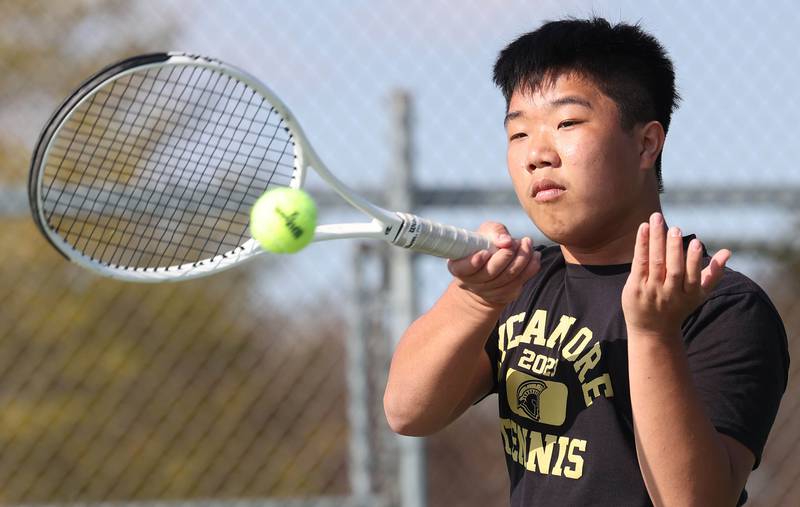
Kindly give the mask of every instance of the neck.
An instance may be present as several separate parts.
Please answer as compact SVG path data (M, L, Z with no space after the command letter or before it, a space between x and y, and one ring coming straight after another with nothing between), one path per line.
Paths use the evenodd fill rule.
M660 204L652 208L630 215L630 220L626 222L624 226L616 229L616 234L606 234L598 241L589 245L560 245L562 253L567 263L589 265L603 265L624 264L632 262L637 231L640 224L648 221L651 214L661 210Z

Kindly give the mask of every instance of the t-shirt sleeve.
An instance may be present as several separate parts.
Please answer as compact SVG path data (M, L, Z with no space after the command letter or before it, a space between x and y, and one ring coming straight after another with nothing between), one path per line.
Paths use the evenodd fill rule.
M760 463L761 455L787 384L789 361L786 333L779 315L765 294L760 289L738 293L712 296L684 325L684 339L686 343L688 360L694 384L708 412L710 419L719 432L729 435L750 449L756 458L754 469Z

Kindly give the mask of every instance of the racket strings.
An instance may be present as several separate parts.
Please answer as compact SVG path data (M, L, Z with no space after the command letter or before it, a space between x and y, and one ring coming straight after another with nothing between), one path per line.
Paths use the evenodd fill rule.
M133 248L137 253L134 257L132 264L138 265L143 259L145 253L150 253L149 249L140 249L141 243L141 238L137 238L136 243ZM211 166L211 165L207 163L205 164L200 164L201 170L200 181L204 180L207 172ZM178 161L183 161L187 151L188 146L184 146L180 155L179 156ZM153 229L153 233L146 245L158 244L160 241L152 242L155 238L155 232ZM173 210L173 212L167 220L168 223L174 222L177 210ZM211 144L205 144L202 149L201 158L205 158L206 150ZM222 76L216 73L214 76L214 86L216 86ZM170 244L175 236L176 230L173 230L167 243ZM225 89L234 82L232 80L227 78L225 85ZM214 122L209 122L205 123L202 133L205 134L206 128ZM181 211L180 221L187 214L185 209ZM179 176L184 176L184 170L182 167L179 171ZM220 94L217 98L217 105L224 96ZM195 107L185 103L181 112L188 107ZM184 197L186 190L186 186L181 193L180 197ZM186 90L192 87L185 87L181 93L183 94ZM206 193L205 192L201 195L201 199L205 198ZM156 194L152 194L148 199L147 204L149 204L151 197ZM163 194L159 196L159 203L160 205ZM204 110L207 110L205 102L202 106ZM205 214L206 219L209 215L210 211ZM181 129L184 134L186 129ZM201 249L201 253L206 251ZM173 193L170 197L174 197ZM216 146L213 147L216 151ZM240 119L239 124L242 123ZM194 72L197 69L193 69ZM170 113L171 116L174 113Z
M281 167L287 171L284 176L290 177L294 166L282 160L286 152L269 148L265 154L265 161L274 163L276 167ZM91 159L85 160L77 160L69 157L69 146L60 146L60 139L53 144L53 149L61 152L64 162L85 163L89 169L102 170L102 167L93 164ZM210 157L209 162L218 165L225 163L229 164L240 163L243 168L258 172L261 167L248 165L233 159L223 157L229 153L224 153L218 158ZM124 147L129 152L142 150L148 147L131 145L127 140L119 142L115 145L106 147L100 146L100 148L109 151L121 151ZM154 147L149 149L151 154L161 157L169 154ZM117 173L122 177L133 177L135 173L121 170ZM63 133L67 134L71 133L69 126L65 125L62 129ZM174 139L184 142L188 142L189 138L183 138L173 135ZM192 152L189 157L198 159L193 161L198 163L200 158ZM124 163L122 168L136 168L128 163ZM166 135L167 131L152 130L158 134ZM243 142L241 146L258 146L251 143ZM268 155L275 155L277 159L270 159ZM228 141L234 140L224 139Z
M232 159L209 156L208 160L212 165L232 164L239 163L244 170L252 171L251 181L259 187L264 187L271 183L272 178L276 176L285 181L291 180L293 167L279 159L265 158L269 162L274 163L276 171L263 178L258 167ZM220 189L234 195L239 191L243 197L257 197L261 194L251 186L239 187L230 185L224 180L220 185ZM79 160L71 158L67 154L62 155L54 149L53 154L60 157L63 161L78 164L84 164L85 168L99 172L104 168L90 160ZM173 176L181 169L177 164L170 162L171 154L163 150L151 149L152 154L167 161L161 164L174 171ZM121 170L117 173L119 177L127 179L136 176L136 166L127 161L117 163ZM64 176L59 173L52 174L52 181L66 186L74 183L69 179L75 172L69 172ZM194 194L190 194L187 199L174 206L166 205L170 209L191 204L203 205L207 203L193 199ZM151 170L144 170L138 176L146 185L156 182L149 176L158 174ZM107 188L105 195L112 198L123 199L127 194L111 188ZM137 208L121 205L119 210L136 212ZM74 185L73 192L77 195L81 190L80 185ZM285 155L285 150L270 149L269 151ZM180 184L181 180L174 178L168 184ZM98 201L98 204L111 205L110 201ZM67 133L70 129L64 128L63 132ZM61 148L56 144L53 148ZM277 170L281 167L284 171ZM81 174L87 175L88 171Z
M196 105L195 101L191 99L183 99L155 90L150 95L152 97L164 99L162 103L152 105L163 111L173 111L170 106L183 104L183 107ZM233 119L243 119L257 124L262 121L250 116L232 111L227 111L223 109L210 109L206 108L209 113L214 113L228 116ZM196 91L205 94L206 97L219 96L217 97L226 98L223 93L207 89L187 83L185 89L189 91ZM127 98L124 94L116 95L111 91L102 90L96 95L109 95L109 99L126 100ZM151 80L153 85L167 86L173 84L173 81L166 79L161 79L154 75Z
M42 188L43 211L50 227L78 250L93 259L110 265L146 269L191 263L229 253L248 239L249 211L256 199L271 186L287 186L292 180L294 168L294 142L281 116L262 96L243 83L226 74L203 67L173 65L146 70L138 70L103 85L69 114L53 140L44 165Z
M94 222L87 231L86 224L82 224L81 229L81 235L77 239L75 246L78 250L85 252L90 258L100 258L112 265L119 264L121 259L117 258L122 256L126 251L136 251L136 247L140 242L126 250L121 249L112 251L112 255L108 258L104 257L107 251L109 246L116 243L109 241L104 243L92 240L97 237L96 234L98 228L99 222ZM129 232L130 224L133 222L128 221L123 229L114 228L110 230L112 236L118 232L124 237ZM120 134L130 135L118 129L111 131L106 128L103 132L113 132L113 138L109 141L112 143L119 140ZM100 227L106 238L112 215L109 214L104 224ZM102 168L109 165L109 151L98 161ZM111 163L111 167L117 167L122 150L118 150ZM133 106L137 104L136 100L131 100L127 108L124 109L124 117L128 116ZM96 157L98 148L101 143L94 144L94 150L88 155L90 160ZM110 93L107 96L99 95L102 99L103 108L107 105L109 98L114 94ZM97 119L92 123L92 129L87 139L91 139L97 124ZM129 89L132 82L131 80L126 80L123 95ZM135 98L139 94L146 89L139 87L134 88ZM96 183L98 177L102 172L96 171L93 176L92 183ZM117 101L115 105L114 113L118 113L120 110L119 106L123 101ZM155 193L149 193L145 206L146 208L150 204L150 200ZM146 144L152 141L153 133L152 129L148 134ZM72 226L64 232L68 238L73 231ZM151 83L146 92L151 92L155 83ZM111 91L118 85L118 81L113 81ZM146 225L152 225L152 219L150 219ZM90 105L93 104L97 96L94 96ZM80 174L81 183L85 174ZM102 251L98 257L98 250L102 247ZM140 238L140 235L135 237L129 237L129 239ZM82 117L84 121L87 115L83 113ZM106 175L115 174L109 170ZM106 187L106 180L103 180L103 187ZM149 245L153 245L151 236ZM118 202L113 205L118 209ZM174 68L169 71L174 74ZM80 222L74 221L73 225ZM90 249L90 241L93 248ZM118 217L116 222L119 223ZM142 130L140 127L140 134Z
M269 144L265 147L265 151L269 151L271 145L275 139L275 132L273 131L270 136L264 137L264 127L270 122L266 121L261 124L260 130L255 134L257 139L269 139ZM222 197L226 201L222 209L228 209L229 205L233 202L231 193L221 194L221 187L218 186L212 195L214 199ZM204 217L213 221L211 228L213 230L220 226L220 222L223 217L219 214L212 216L209 212ZM242 124L245 119L244 115L236 118L232 115L232 119L238 120L237 123L233 128L234 132L240 130ZM253 101L258 95L250 94L246 107L249 110L253 105ZM243 173L238 172L233 174L235 180L234 187L238 185ZM231 96L219 96L218 101L224 99L227 107L231 101ZM247 161L252 157L255 144L253 144L245 157ZM201 251L206 251L210 243L209 239L201 246ZM252 177L245 179L245 186L251 186L253 185ZM210 187L207 187L203 194L203 198L207 195ZM268 118L273 115L273 110L270 109ZM216 152L218 148L215 144L213 151ZM235 81L228 77L228 82L235 82ZM284 144L283 149L285 151L288 142ZM240 153L244 145L240 145L239 149ZM229 216L224 218L229 221ZM236 100L242 100L241 96ZM250 122L251 126L254 122Z
M132 230L127 230L123 236L118 228L111 228L106 230L111 234L105 235L102 243L98 242L90 243L97 247L105 247L118 248L129 253L129 258L120 258L121 264L116 264L110 261L105 263L110 266L131 268L132 264L132 257L135 253L141 256L141 252L130 251L130 241L143 239L152 243L153 248L159 251L162 258L166 256L185 256L200 249L201 245L210 241L218 242L227 246L227 252L235 249L240 245L226 241L226 236L219 231L211 231L203 224L196 224L185 229L184 233L191 236L191 240L186 240L182 243L173 242L156 238L154 241L153 230L161 231L165 234L172 232L172 228L149 224L145 226L138 222L131 222Z
M141 128L141 125L126 124L112 116L102 114L106 109L101 109L99 113L91 114L91 106L84 111L83 119L78 123L78 127L84 124L87 117L99 119L107 121L105 129L117 128L120 132L131 131L135 126ZM110 150L125 148L136 150L144 150L147 146L131 145L126 138L104 148L101 143L98 147ZM259 147L258 143L232 137L220 135L218 140L229 142L238 142L243 147ZM283 128L282 121L278 115L278 122L274 123L268 121L260 122L254 119L251 125L256 126L263 123L262 127ZM197 142L192 138L179 136L173 132L169 132L172 139L188 143ZM186 123L174 122L162 119L161 123L176 128L187 128ZM167 130L150 127L149 130L156 134L167 135ZM60 129L64 134L75 133L70 129L70 125L66 124ZM163 106L160 111L172 114L181 112ZM268 149L266 154L274 154L280 156L284 155L282 151ZM230 119L246 119L246 117L231 114ZM115 96L104 91L97 94L96 96L108 95L110 98ZM238 130L246 134L252 134L252 129ZM289 169L293 169L293 164L282 164ZM269 160L281 164L280 159L276 160ZM220 111L213 109L208 111L216 113ZM143 117L139 116L133 119L137 121ZM160 153L156 150L151 148L156 155ZM224 126L216 121L218 127ZM227 159L220 159L223 161L232 162ZM231 126L227 123L226 128ZM117 122L116 126L112 125ZM58 147L57 143L54 147Z
M87 234L83 237L84 244L77 243L76 246L78 249L82 249L88 253L90 257L95 257L100 244L96 244L94 250L87 250L89 239L94 237L97 230L97 222L89 230ZM100 148L100 142L93 146L92 152L89 156L90 160L96 157L97 153ZM111 162L112 166L117 166L122 151L119 149ZM112 142L119 140L120 134L126 135L127 134L118 129L114 131ZM94 185L102 173L99 171L95 171L90 185ZM131 101L124 113L128 117L135 103ZM107 152L103 156L100 162L104 165L109 161L109 153ZM126 81L123 93L129 89L132 81ZM97 127L99 119L95 119L92 128L92 134ZM107 105L111 94L107 97L103 97L103 105ZM69 235L73 232L71 227L67 229L66 234ZM119 84L115 81L112 84L112 89ZM102 179L103 187L107 183L107 179ZM138 94L141 90L137 88L134 93ZM73 142L77 136L74 134L71 142ZM110 217L106 220L106 226L110 221ZM119 102L117 102L116 107L119 111ZM84 120L87 116L84 112L83 116ZM109 263L113 263L113 259L109 259ZM83 175L81 175L81 180L83 179ZM153 90L151 85L150 90ZM112 174L110 172L106 174Z

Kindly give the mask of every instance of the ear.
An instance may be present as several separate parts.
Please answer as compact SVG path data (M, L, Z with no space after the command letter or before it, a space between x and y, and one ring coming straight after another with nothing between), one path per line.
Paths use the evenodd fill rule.
M659 121L650 121L642 126L639 131L640 149L640 168L645 169L650 169L654 167L657 158L663 149L665 138L665 133L663 127Z

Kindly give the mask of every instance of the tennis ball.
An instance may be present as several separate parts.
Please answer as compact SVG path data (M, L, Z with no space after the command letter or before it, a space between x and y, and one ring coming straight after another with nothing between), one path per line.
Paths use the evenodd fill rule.
M303 190L290 188L277 188L266 192L256 201L251 211L250 228L253 238L257 240L263 249L275 253L293 253L299 251L310 243L314 236L317 214L316 206L312 198Z

